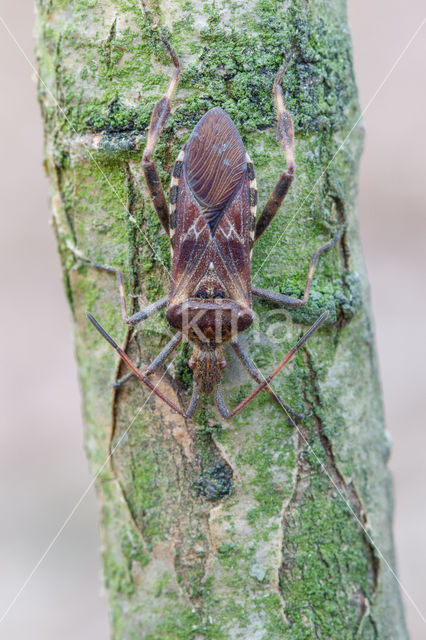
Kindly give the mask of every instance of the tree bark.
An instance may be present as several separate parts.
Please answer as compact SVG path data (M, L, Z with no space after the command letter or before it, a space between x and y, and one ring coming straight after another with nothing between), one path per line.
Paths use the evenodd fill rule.
M399 639L407 638L398 584L389 567L395 567L392 538L392 493L388 470L389 442L384 426L366 278L355 216L356 177L363 136L359 113L344 0L205 0L148 0L143 11L137 0L38 0L37 47L41 79L39 93L45 129L47 171L52 183L53 222L63 267L64 282L75 325L75 341L82 390L86 448L92 473L97 475L105 582L109 598L113 639L181 639ZM283 82L286 105L294 119L296 135L296 178L284 206L254 248L253 284L298 297L303 290L311 254L341 230L339 245L320 257L308 305L290 314L267 302L255 303L256 322L245 338L247 349L265 376L327 307L330 319L274 381L274 387L302 417L296 430L265 392L229 423L220 420L209 399L191 422L179 418L133 378L116 390L111 383L127 372L114 352L85 319L89 309L137 362L149 363L172 336L163 312L128 332L122 323L116 277L92 268L87 260L123 269L132 312L168 293L169 244L151 205L141 172L141 154L153 105L166 89L173 69L159 35L166 34L181 59L184 70L170 118L154 156L166 188L177 153L200 117L212 106L222 106L235 121L255 165L261 209L286 164L274 130L273 78L289 52L293 54ZM187 346L182 347L166 377L153 379L173 401L187 403L191 385ZM232 407L246 393L251 383L231 357L224 388Z

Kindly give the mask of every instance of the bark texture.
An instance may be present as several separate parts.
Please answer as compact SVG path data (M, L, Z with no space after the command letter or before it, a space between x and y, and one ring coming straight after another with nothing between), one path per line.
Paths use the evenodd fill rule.
M53 221L63 268L64 284L73 315L86 429L85 442L91 469L98 479L105 584L109 595L113 639L152 640L407 639L398 585L383 558L394 566L391 526L392 498L388 468L389 442L385 432L366 280L354 208L358 162L362 144L362 128L358 125L337 153L359 115L344 0L147 0L144 12L137 0L37 0L37 48L42 81L39 92L45 128L47 170L52 184ZM166 89L172 69L159 34L165 33L179 54L184 68L172 115L154 155L166 187L176 154L201 116L212 106L223 106L238 127L256 168L261 208L286 164L274 130L275 116L271 92L274 76L290 50L294 53L283 83L287 107L294 117L296 134L296 178L285 204L254 249L253 284L295 296L302 294L310 255L340 229L344 232L338 246L320 258L308 306L288 314L267 302L255 303L256 322L245 338L248 351L265 375L326 307L331 310L329 321L275 380L275 388L303 418L297 431L289 425L285 415L264 392L237 418L223 424L208 400L192 422L184 423L134 379L112 391L112 381L126 372L111 348L84 318L88 308L136 361L149 363L171 336L163 312L127 333L121 318L117 282L113 275L90 268L85 259L123 269L132 312L168 292L169 244L149 201L141 170L141 153L153 104ZM191 384L187 347L182 346L171 369L176 383L166 374L159 387L175 401L188 401ZM225 391L232 407L251 385L234 360L226 372Z

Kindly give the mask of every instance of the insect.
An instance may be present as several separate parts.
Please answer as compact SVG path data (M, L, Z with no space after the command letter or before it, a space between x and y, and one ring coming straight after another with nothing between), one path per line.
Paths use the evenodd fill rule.
M238 338L253 322L252 296L292 308L306 304L319 255L333 246L338 240L339 235L314 253L311 260L303 297L299 299L252 286L250 276L251 255L254 244L272 221L287 193L294 176L294 131L292 118L285 108L281 84L284 67L276 74L273 89L278 118L277 131L287 164L260 216L256 219L257 192L254 169L237 129L228 114L220 108L210 109L198 123L178 156L173 169L168 207L152 155L159 137L171 113L171 99L176 89L181 71L179 60L168 42L163 39L174 65L174 71L167 92L156 104L152 113L142 162L146 182L154 208L170 240L172 257L169 295L131 316L127 314L122 272L110 267L96 266L116 274L119 280L123 318L128 325L135 325L167 306L166 317L169 324L178 331L145 371L141 372L91 314L87 313L89 320L128 365L136 376L172 409L185 418L191 418L197 409L201 394L213 394L217 408L224 418L232 418L264 388L287 411L294 413L268 385L304 342L322 325L329 313L325 311L289 352L272 373L264 378L242 347ZM193 393L185 412L163 394L149 379L185 337L193 349L188 364L193 372ZM221 387L222 371L226 364L223 346L229 344L249 374L258 383L254 391L231 411L226 406Z

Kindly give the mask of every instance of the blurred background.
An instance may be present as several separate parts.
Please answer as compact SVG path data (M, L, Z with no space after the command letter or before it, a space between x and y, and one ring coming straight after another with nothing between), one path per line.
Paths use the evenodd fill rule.
M53 232L49 225L48 184L42 169L42 130L33 72L25 56L33 61L33 0L1 0L0 11L0 58L2 62L2 98L0 102L0 183L2 203L0 246L1 313L0 318L1 339L0 556L0 620L91 481L84 455L79 393L73 352L71 320L63 291ZM367 133L361 168L359 198L360 225L371 288L388 431L394 443L390 464L395 488L395 538L400 579L408 595L404 595L411 640L426 638L426 542L426 444L425 413L426 312L425 279L426 255L425 177L426 163L426 29L424 25L364 114ZM104 640L109 637L106 605L101 593L97 508L93 490L85 498L0 625L0 637L10 640L29 638L33 640ZM362 108L367 106L426 15L424 0L348 0L356 70ZM11 39L3 23L9 27L20 46Z

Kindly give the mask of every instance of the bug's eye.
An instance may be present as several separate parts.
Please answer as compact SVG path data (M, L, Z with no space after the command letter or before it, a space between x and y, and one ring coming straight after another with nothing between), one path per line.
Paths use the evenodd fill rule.
M221 299L225 298L225 295L223 291L215 291L213 297L216 298L221 298Z
M200 290L196 293L195 297L198 298L204 298L202 299L208 298L208 295L206 291L204 290Z

